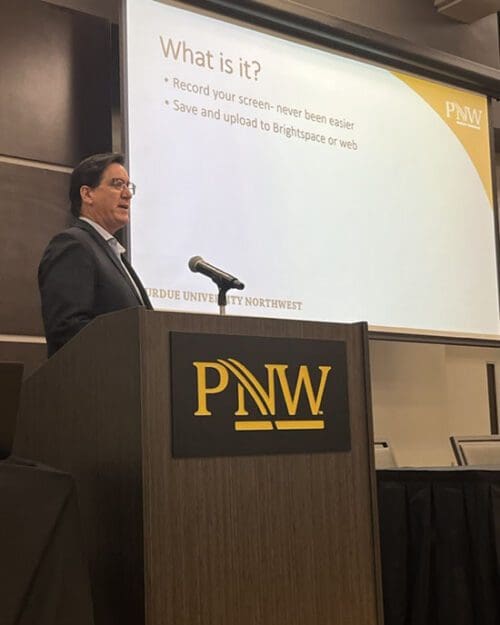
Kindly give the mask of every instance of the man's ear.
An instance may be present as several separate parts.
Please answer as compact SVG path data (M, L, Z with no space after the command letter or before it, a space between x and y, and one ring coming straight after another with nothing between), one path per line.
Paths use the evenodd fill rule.
M93 196L92 191L93 191L92 187L91 187L87 185L82 185L80 188L80 195L82 202L83 203L92 205L93 201Z

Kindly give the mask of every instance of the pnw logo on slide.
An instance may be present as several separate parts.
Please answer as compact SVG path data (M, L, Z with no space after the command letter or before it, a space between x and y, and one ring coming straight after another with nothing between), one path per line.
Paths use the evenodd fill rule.
M446 103L446 117L453 120L457 125L479 130L481 129L481 124L483 113L481 109L471 107L466 105L462 106L457 102L448 100Z

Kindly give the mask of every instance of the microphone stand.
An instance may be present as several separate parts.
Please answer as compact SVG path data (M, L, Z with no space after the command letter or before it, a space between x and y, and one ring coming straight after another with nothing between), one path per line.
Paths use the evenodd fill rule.
M219 314L222 316L226 315L226 310L227 300L226 296L227 292L231 286L227 284L218 284L218 296Z
M188 265L191 271L202 273L211 279L218 286L218 300L219 312L222 317L226 314L227 297L226 296L228 289L235 288L239 290L244 289L244 285L238 279L223 271L214 267L207 263L199 256L194 256L189 260Z

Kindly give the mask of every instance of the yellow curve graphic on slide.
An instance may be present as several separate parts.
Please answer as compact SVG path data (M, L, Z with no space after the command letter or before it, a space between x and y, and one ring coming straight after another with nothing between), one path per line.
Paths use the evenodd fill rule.
M390 72L406 84L426 101L438 114L458 138L470 157L480 177L491 206L493 206L492 191L490 144L488 115L488 105L486 96L443 85L395 71Z

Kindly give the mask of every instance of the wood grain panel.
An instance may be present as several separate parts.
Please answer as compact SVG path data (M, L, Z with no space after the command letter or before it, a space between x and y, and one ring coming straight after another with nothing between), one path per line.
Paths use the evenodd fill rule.
M103 316L89 325L86 332L79 333L24 383L14 449L16 455L38 460L72 474L76 478L85 542L90 563L91 585L97 625L139 625L144 622L142 529L141 435L137 324L135 318L127 315L116 315L110 332Z
M0 76L0 154L57 164L74 165L86 155L109 150L111 143L111 95L110 91L111 61L110 26L106 20L58 7L35 0L1 0L0 57L3 61Z
M145 324L142 343L143 405L148 418L143 421L143 445L149 461L144 465L145 524L149 538L145 545L145 568L148 623L243 625L289 625L342 623L356 625L381 622L377 580L378 570L376 527L373 523L374 493L370 464L371 432L365 416L369 400L364 359L365 342L358 327L264 319L168 314L168 324L164 315L154 313L142 318ZM170 407L169 330L267 336L347 340L349 401L353 447L351 453L299 454L268 456L185 459L171 458L171 423L165 417Z
M67 197L69 174L0 162L0 187L3 191L0 212L2 223L0 230L0 265L2 269L0 273L0 334L7 334L43 336L44 332L41 317L37 278L38 265L44 249L51 237L69 224L69 201Z
M0 341L0 361L9 362L21 362L24 366L23 378L27 378L40 366L47 360L47 349L45 343L30 343L10 341Z

